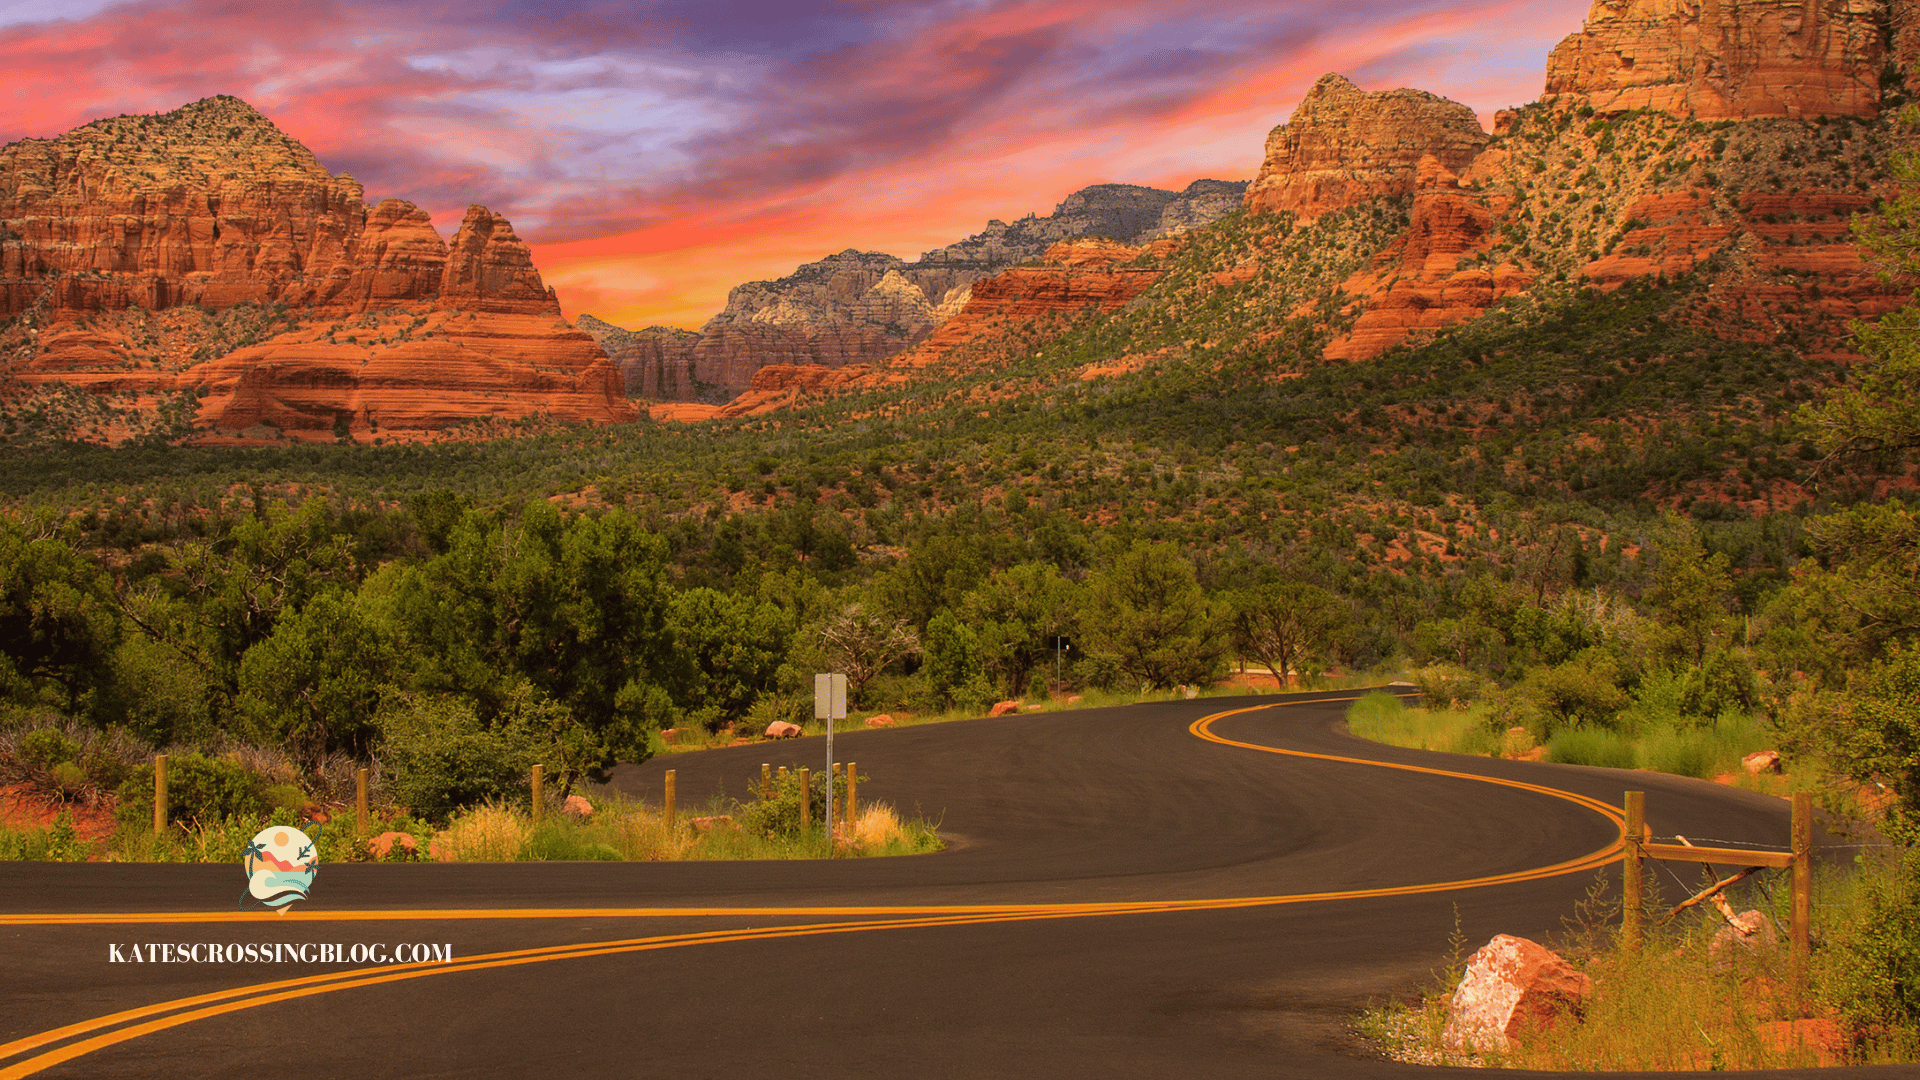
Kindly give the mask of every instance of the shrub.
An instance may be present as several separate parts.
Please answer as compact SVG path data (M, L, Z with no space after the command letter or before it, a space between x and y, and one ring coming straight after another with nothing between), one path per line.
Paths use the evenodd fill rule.
M19 764L36 769L48 769L59 764L73 761L80 755L81 746L54 728L43 728L31 732L21 738L16 745L14 755Z
M1920 854L1909 848L1901 861L1867 866L1857 881L1859 916L1834 927L1830 949L1822 950L1825 994L1870 1049L1899 1056L1920 1050L1915 1032L1920 1028Z
M262 816L268 811L265 780L234 762L193 753L168 758L168 824L207 826L236 817L252 818ZM150 763L135 768L119 790L121 820L134 823L151 819L154 791L154 766Z
M529 784L530 767L540 759L533 747L507 733L485 729L471 705L457 697L396 694L383 704L376 721L382 733L382 761L392 776L392 796L415 813L431 821L447 821L456 810L492 800L525 804L530 797Z
M800 795L802 790L798 770L791 770L784 776L776 779L771 797L742 804L734 816L740 827L750 833L768 838L797 836L800 832ZM820 772L810 773L809 827L819 827L825 813L828 775ZM834 776L835 806L839 806L845 797L845 781L843 776Z

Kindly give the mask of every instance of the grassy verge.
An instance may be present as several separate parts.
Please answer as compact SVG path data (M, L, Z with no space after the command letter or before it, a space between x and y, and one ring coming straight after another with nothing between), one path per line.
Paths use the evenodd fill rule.
M1716 912L1702 907L1665 919L1681 885L1665 879L1667 896L1648 899L1648 940L1637 954L1622 953L1617 944L1618 906L1596 891L1568 925L1567 939L1551 943L1570 963L1593 979L1593 994L1580 1012L1526 1032L1504 1051L1471 1052L1447 1045L1443 1038L1452 992L1464 971L1464 944L1456 939L1450 965L1414 1000L1369 1009L1356 1025L1360 1033L1395 1060L1430 1064L1582 1071L1709 1071L1914 1062L1920 1052L1920 1003L1906 1002L1920 954L1920 895L1911 867L1892 859L1863 859L1848 871L1816 874L1811 979L1804 999L1791 993L1785 940L1748 946L1713 941L1726 924ZM1732 900L1735 910L1758 910L1785 927L1787 892L1783 881L1737 890Z
M758 820L736 803L678 815L671 827L658 810L605 790L594 795L594 814L582 820L550 809L536 823L526 809L493 804L470 808L437 829L407 816L374 821L367 834L402 833L414 839L411 852L402 844L389 844L391 861L622 861L808 859L909 855L938 851L944 846L934 826L920 820L903 820L888 804L864 801L854 824L838 826L831 837L819 823L804 831L793 822ZM266 817L237 816L216 822L171 828L161 834L126 824L104 840L89 843L78 835L66 816L47 827L0 827L0 860L239 863L251 838L271 824L295 824L294 815L283 811ZM372 859L365 838L354 836L349 824L314 827L322 864Z
M1713 721L1691 724L1645 719L1633 728L1612 729L1578 726L1559 729L1542 746L1531 732L1502 728L1486 704L1436 709L1410 707L1384 693L1365 696L1348 709L1347 723L1354 734L1386 745L1485 756L1526 757L1558 763L1656 771L1704 779L1730 780L1735 785L1772 794L1785 794L1817 784L1817 773L1786 777L1771 774L1749 775L1742 767L1742 757L1774 746L1776 737L1761 722L1743 714L1727 714Z

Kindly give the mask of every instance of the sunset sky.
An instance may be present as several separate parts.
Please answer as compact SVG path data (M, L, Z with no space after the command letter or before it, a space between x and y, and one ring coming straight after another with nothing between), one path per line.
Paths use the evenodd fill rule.
M399 196L424 206L447 236L471 202L508 215L570 317L586 312L630 328L656 323L696 328L724 305L727 289L851 247L911 258L980 230L987 219L1049 213L1062 196L1091 183L1124 182L1179 188L1197 178L1251 179L1267 132L1286 118L1318 75L1337 70L1369 90L1411 85L1467 103L1483 115L1538 97L1550 47L1579 28L1589 0L920 0L656 0L652 2L437 2L0 0L0 65L7 72L0 141L52 136L102 115L165 111L219 92L242 97L316 152L329 169L358 177L371 201Z

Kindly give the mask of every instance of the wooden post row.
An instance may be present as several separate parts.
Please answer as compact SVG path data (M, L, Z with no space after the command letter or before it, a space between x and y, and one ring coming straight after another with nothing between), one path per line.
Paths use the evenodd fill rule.
M154 812L153 817L154 831L157 836L166 830L168 815L167 774L167 755L160 754L155 756L154 795Z

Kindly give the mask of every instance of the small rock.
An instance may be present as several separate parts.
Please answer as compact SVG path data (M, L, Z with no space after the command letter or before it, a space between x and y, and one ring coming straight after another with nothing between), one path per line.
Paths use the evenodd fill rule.
M989 712L989 718L996 718L1018 712L1024 703L1020 700L1001 701L995 704Z
M895 718L888 714L882 714L867 719L864 723L867 728L883 728L895 726L896 722Z
M1742 767L1749 775L1758 775L1764 772L1777 773L1781 771L1781 760L1778 751L1762 750L1742 757Z
M1076 695L1070 695L1065 699L1065 703L1069 705L1079 704L1083 700L1082 695Z
M396 848L401 856L410 857L417 853L417 841L410 833L390 831L382 833L368 841L368 851L373 860L384 860L395 854Z
M1200 691L1197 687L1187 686L1183 686L1181 689L1183 696L1186 700L1196 700L1200 695Z
M663 741L671 744L677 738L680 733L679 729L675 728L664 729L660 734Z
M1454 992L1442 1038L1448 1047L1458 1050L1508 1050L1512 1038L1529 1027L1550 1025L1561 1012L1579 1012L1592 990L1591 978L1574 970L1563 958L1531 940L1499 934L1470 958L1465 975Z
M707 831L718 827L735 828L739 827L730 814L692 818L691 822L697 831Z
M1767 916L1756 910L1750 910L1731 917L1729 925L1720 929L1709 942L1708 951L1711 965L1718 971L1724 972L1733 966L1736 947L1752 952L1771 950L1779 944L1779 938L1775 926Z
M802 733L802 729L797 725L783 721L774 721L768 725L765 731L765 738L790 738L799 737Z
M584 820L590 817L593 813L593 807L587 799L577 794L567 796L561 807L562 812L577 819Z
M1044 711L1045 706L1038 704L1024 706L1023 712L1035 713Z

